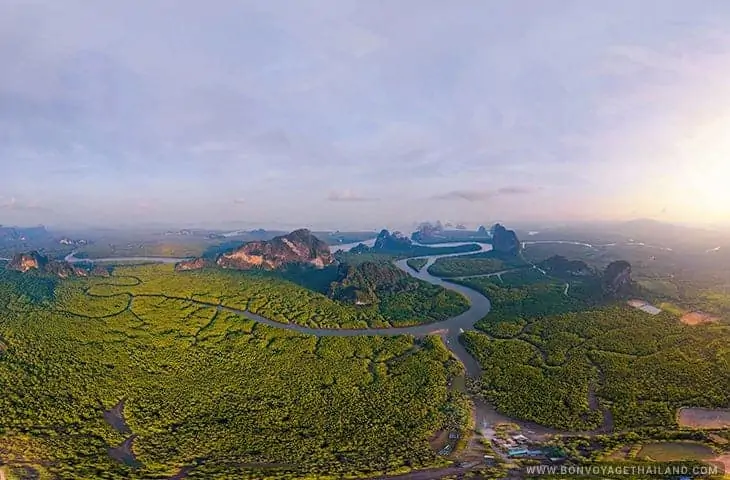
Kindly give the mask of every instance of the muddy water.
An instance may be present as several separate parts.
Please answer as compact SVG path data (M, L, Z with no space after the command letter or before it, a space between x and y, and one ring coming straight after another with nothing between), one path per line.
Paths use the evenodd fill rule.
M103 416L106 422L119 432L126 435L133 433L127 424L123 414L125 401L123 398L112 408L104 412Z
M133 450L133 445L137 436L132 434L132 430L128 425L124 417L124 413L125 399L121 399L115 406L110 409L105 411L103 415L106 422L116 430L127 437L121 444L108 450L110 457L118 461L134 468L138 468L143 465L137 460Z

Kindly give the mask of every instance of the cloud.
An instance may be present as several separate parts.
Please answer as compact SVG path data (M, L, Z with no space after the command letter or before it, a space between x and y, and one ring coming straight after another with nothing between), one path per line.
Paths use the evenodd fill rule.
M233 200L233 203L237 205L242 205L246 203L245 199L241 198L237 198Z
M494 196L494 192L486 190L482 191L478 190L454 190L449 192L432 196L431 198L435 200L465 200L471 202L473 202L485 200Z
M107 224L130 210L129 195L137 190L155 192L161 200L135 218L215 222L240 213L240 208L214 210L211 206L240 204L239 194L258 205L261 221L308 222L312 211L333 224L350 221L352 214L335 202L381 202L373 222L408 222L427 214L449 218L455 206L465 221L482 221L482 202L530 193L530 186L559 186L530 215L560 215L558 207L583 212L594 198L612 198L621 173L630 165L647 175L665 171L672 139L723 110L730 101L730 92L723 83L730 55L730 38L723 27L730 21L730 3L655 0L603 2L488 2L467 0L455 8L436 1L365 2L318 0L291 3L221 0L209 7L193 0L178 0L171 11L164 2L122 1L111 7L96 2L35 0L31 9L20 0L0 2L0 164L0 191L8 197L31 198L41 203L0 201L7 217L28 218L8 211L54 206L54 215L36 215L56 221L61 214ZM332 191L331 178L352 179L355 190ZM525 215L523 206L503 205L502 218ZM642 196L638 180L621 191L621 197ZM27 172L47 172L29 186ZM425 192L444 202L424 202ZM180 25L196 24L195 30L181 30ZM497 187L519 181L524 186Z
M453 190L445 193L432 196L431 199L438 200L464 200L470 202L477 202L504 196L526 195L536 191L534 187L516 186L508 186L495 189L473 190L467 189Z
M375 198L369 197L358 194L350 190L343 190L339 191L333 191L328 194L327 200L331 202L362 202L378 200Z
M497 190L497 195L520 195L533 193L537 189L533 187L515 186L506 186L508 187L503 187Z

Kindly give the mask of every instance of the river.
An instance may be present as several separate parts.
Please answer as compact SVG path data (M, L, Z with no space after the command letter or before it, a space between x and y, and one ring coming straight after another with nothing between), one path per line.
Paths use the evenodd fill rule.
M76 252L74 251L66 256L63 260L69 263L117 263L140 262L148 262L172 264L180 262L185 260L189 260L190 258L157 257L151 256L119 257L97 258L92 259L80 258L75 257Z
M319 336L336 336L340 337L359 336L381 336L410 335L418 337L434 334L438 334L444 341L447 347L463 364L467 375L475 378L479 376L481 372L478 362L470 355L459 341L461 332L474 329L474 324L490 311L491 305L488 299L483 295L467 287L445 281L428 273L428 267L439 258L466 255L463 253L451 254L416 257L427 259L427 264L418 272L409 267L406 259L395 262L396 266L413 277L461 294L467 298L470 305L468 310L461 314L442 321L421 325L407 327L393 328L363 329L324 329L310 328L292 324L283 324L279 322L270 320L250 312L224 307L219 307L224 310L244 316L260 323L301 333ZM481 244L482 249L465 254L474 254L491 249L491 245Z
M477 379L481 374L481 370L475 358L470 355L459 341L459 335L465 331L473 330L475 323L489 313L491 306L489 299L480 293L468 287L446 281L429 273L427 268L440 258L471 255L491 250L493 245L475 242L455 242L430 246L448 247L477 244L480 248L478 251L416 257L426 259L427 263L419 272L407 266L407 258L394 262L397 267L413 277L458 293L467 298L470 305L468 310L461 314L442 321L421 325L397 328L365 329L324 329L310 328L292 324L285 324L265 318L250 312L225 307L221 308L264 324L305 334L320 336L351 336L370 335L374 336L411 335L418 337L434 334L438 334L444 341L447 347L463 364L467 375ZM91 260L75 258L73 252L64 259L70 263L87 262L148 262L175 263L186 259L163 257L133 257L103 258ZM330 251L335 252L339 250L348 251L361 243L371 246L374 242L374 238L360 242L331 246ZM594 246L583 242L551 240L548 241L523 242L523 245L550 243L579 245L594 249ZM414 242L414 245L422 245Z
M331 253L334 253L338 251L344 251L346 252L357 246L361 243L369 247L373 247L377 238L372 238L370 239L364 240L360 242L356 242L344 244L332 245L331 244L330 249Z
M385 336L408 335L419 337L436 334L440 336L449 350L463 365L467 376L475 379L481 377L481 369L478 362L458 340L463 332L474 330L474 325L491 310L491 303L486 296L468 287L446 281L429 273L427 268L440 258L471 255L492 250L492 245L475 242L456 242L437 246L479 245L480 249L475 251L458 253L412 257L427 259L426 265L417 271L407 265L407 259L397 260L394 265L413 277L458 293L466 297L469 302L469 308L461 314L442 321L421 325L396 328L361 329L331 329L311 328L293 324L286 324L268 319L248 311L190 300L192 302L230 312L266 325L291 331L320 337L329 336L343 337L364 336ZM548 428L529 422L522 421L499 414L490 404L474 396L476 426L508 422L518 424L530 437L537 438L550 434L567 433ZM170 263L186 260L181 258L153 257L94 258L93 262L124 262L135 261ZM72 253L65 259L71 263L91 261L75 258ZM330 249L353 248L362 241L353 244L334 246ZM580 243L578 242L559 242L563 243Z
M477 378L481 372L478 362L470 355L459 341L459 337L462 332L474 329L474 324L490 311L491 305L488 299L483 295L470 288L445 281L428 273L428 269L437 259L447 257L469 255L491 250L492 245L472 242L461 242L447 245L452 246L475 244L481 246L478 251L416 257L427 259L427 264L418 272L407 265L407 259L396 261L396 266L413 277L458 293L467 298L470 305L467 311L459 315L442 321L421 325L397 328L363 329L324 329L310 328L292 324L286 324L268 319L252 313L227 307L219 307L222 309L274 327L317 336L379 336L410 335L418 337L437 334L443 339L448 349L464 364L466 375ZM77 259L72 252L64 259L71 263L94 262L98 263L115 262L146 262L175 263L185 259L180 258L158 257L127 257L90 259ZM348 250L360 243L372 243L374 240L330 247L333 250Z

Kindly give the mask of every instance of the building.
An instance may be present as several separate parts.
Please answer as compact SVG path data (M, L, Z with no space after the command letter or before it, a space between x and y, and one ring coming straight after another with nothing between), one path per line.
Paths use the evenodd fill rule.
M522 444L528 442L529 440L528 438L521 434L519 434L514 436L513 435L512 439L519 444Z
M508 456L513 457L527 455L529 451L527 448L518 447L516 448L510 448L507 453L508 453Z
M507 449L513 448L517 446L516 443L511 440L505 440L497 438L498 439L494 439L494 441L498 447L499 447L506 450Z
M440 450L442 451L439 451L439 455L445 456L450 454L452 450L452 446L451 445L447 445Z

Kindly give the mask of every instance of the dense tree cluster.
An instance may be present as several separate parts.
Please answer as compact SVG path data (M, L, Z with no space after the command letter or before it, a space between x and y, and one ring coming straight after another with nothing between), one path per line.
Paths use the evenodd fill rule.
M600 287L594 283L584 287L582 298L565 295L560 284L524 271L505 275L504 283L490 279L474 279L463 282L482 291L492 299L494 309L476 326L484 333L468 332L464 338L466 346L479 360L484 370L480 383L481 391L502 411L510 415L569 430L592 430L601 425L601 410L609 409L616 430L654 425L667 427L675 425L675 411L682 406L725 407L730 404L730 327L719 325L685 326L675 316L667 312L654 316L624 305L594 303L591 299L600 298Z
M418 342L409 337L316 338L269 327L188 300L235 305L305 323L310 314L320 315L319 322L333 326L371 322L372 318L358 316L354 307L345 307L282 280L231 273L194 272L188 275L174 274L170 266L119 267L113 277L66 280L56 285L55 296L42 305L33 303L16 277L0 279L0 340L4 348L0 360L0 447L4 463L29 466L51 478L165 479L185 466L194 466L190 478L297 478L320 475L376 476L380 473L439 464L427 441L433 432L463 418L463 401L447 391L448 377L456 371L448 352L437 337ZM127 438L105 422L102 413L123 399L126 422L136 436L132 448L142 468L134 470L110 458L107 451Z
M357 305L333 300L325 294L335 278L330 270L304 269L286 272L251 271L247 272L213 269L177 273L170 265L147 265L135 267L117 267L116 275L132 275L137 279L121 287L95 286L89 291L93 294L107 294L118 293L129 295L157 294L161 292L172 298L189 298L249 311L283 323L294 323L310 327L333 328L356 328L413 325L443 319L468 309L467 301L458 294L409 277L394 290L382 289L378 302L370 305ZM70 296L83 309L88 299L74 294ZM62 283L62 290L72 288L73 282ZM395 269L387 264L384 268Z
M363 254L372 253L390 256L392 258L405 258L423 256L448 254L465 253L479 250L481 248L476 244L468 244L456 246L445 246L441 247L437 246L425 246L412 244L410 239L401 235L391 234L384 230L378 238L381 239L372 247L367 247L362 243L350 251L354 254Z
M456 282L470 287L486 295L491 301L493 308L486 318L477 323L477 327L490 331L502 321L518 322L536 317L581 310L594 303L600 295L600 286L590 280L570 282L570 295L565 295L565 282L549 278L535 269L524 269L503 274L499 277L480 277L460 280Z
M0 283L11 284L18 293L34 303L40 303L54 299L54 290L57 283L58 279L35 272L22 273L0 267Z
M593 273L588 265L583 260L572 260L560 255L555 255L539 263L539 267L552 276L569 279L576 276L583 276L592 275Z
M527 263L518 256L502 253L494 251L480 253L464 256L448 257L440 258L429 267L429 273L436 276L443 277L456 277L488 274L527 266Z
M458 294L416 279L389 263L365 262L357 265L341 264L338 277L330 286L329 296L337 300L359 306L374 305L380 313L393 325L403 325L428 321L442 320L460 314L468 308L468 302L464 297Z
M407 265L416 271L420 271L428 262L428 260L424 258L415 258L407 260Z

